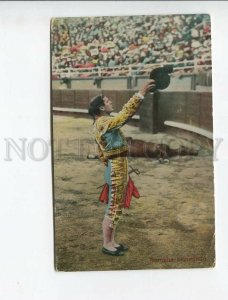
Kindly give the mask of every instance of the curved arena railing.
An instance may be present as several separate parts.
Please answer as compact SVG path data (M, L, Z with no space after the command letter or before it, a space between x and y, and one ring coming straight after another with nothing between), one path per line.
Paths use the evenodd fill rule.
M58 69L52 68L52 75L53 79L71 78L73 79L77 78L100 77L107 77L116 76L120 77L135 76L149 76L150 72L154 69L158 67L162 67L166 65L173 65L173 70L174 68L173 74L179 75L186 74L198 74L199 72L208 71L212 69L211 58L203 59L199 59L188 61L184 61L168 63L162 63L150 64L142 65L144 64L132 65L126 65L111 67L98 67L82 68L84 67L76 68L72 68Z

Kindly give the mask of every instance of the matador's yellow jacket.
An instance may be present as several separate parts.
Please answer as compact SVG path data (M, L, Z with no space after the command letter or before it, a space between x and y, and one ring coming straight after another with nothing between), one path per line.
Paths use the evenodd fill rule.
M142 96L135 94L123 107L121 111L117 115L113 117L109 116L101 116L97 118L94 128L95 132L95 138L98 145L98 149L100 158L105 164L109 158L110 159L121 156L127 156L128 149L127 142L120 128L133 116L140 104L142 100Z

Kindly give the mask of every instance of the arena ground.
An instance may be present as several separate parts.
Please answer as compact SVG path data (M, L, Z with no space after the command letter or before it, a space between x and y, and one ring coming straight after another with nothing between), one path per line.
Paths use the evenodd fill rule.
M139 169L141 175L130 174L141 194L141 199L133 199L130 209L126 210L117 230L117 240L129 246L129 250L123 257L111 257L101 253L102 235L101 224L103 217L104 205L98 201L100 190L96 188L104 183L103 175L104 167L98 160L85 158L89 154L93 154L95 150L93 142L92 129L92 120L66 116L53 116L54 134L54 195L55 247L56 269L60 271L122 270L152 269L163 268L197 268L214 266L214 197L212 152L200 148L198 156L173 157L168 164L159 164L158 160L146 158L130 158L129 162L131 166ZM158 134L154 135L142 133L136 127L124 125L124 135L142 139L143 141L165 142L174 148L181 144L198 148L197 141L190 145L183 140L166 134Z

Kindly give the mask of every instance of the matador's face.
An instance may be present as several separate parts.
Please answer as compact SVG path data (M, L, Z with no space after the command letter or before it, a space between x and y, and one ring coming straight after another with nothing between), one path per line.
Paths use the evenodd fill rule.
M111 99L105 96L104 96L103 100L104 104L104 112L108 114L109 114L114 111L114 110Z

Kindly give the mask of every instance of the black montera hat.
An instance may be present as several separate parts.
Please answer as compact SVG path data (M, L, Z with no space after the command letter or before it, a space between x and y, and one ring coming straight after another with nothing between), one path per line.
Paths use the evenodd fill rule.
M156 89L162 90L167 88L169 86L170 82L170 78L169 74L173 72L173 66L171 65L166 65L163 67L159 67L152 70L150 74L150 79L156 80L155 81Z

